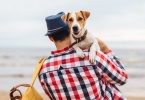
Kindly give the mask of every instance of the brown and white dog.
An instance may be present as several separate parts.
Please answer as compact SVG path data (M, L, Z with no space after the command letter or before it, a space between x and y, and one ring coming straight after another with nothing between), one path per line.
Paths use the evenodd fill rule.
M68 13L62 16L62 20L65 22L67 22L70 29L72 35L71 36L71 41L72 43L78 39L80 39L85 36L85 39L82 41L74 45L73 47L76 51L76 53L77 53L79 57L84 58L84 56L85 56L83 51L82 50L82 49L89 48L90 48L89 56L89 60L91 63L95 63L96 57L96 50L100 50L100 48L98 42L95 38L87 29L85 25L86 25L86 21L90 15L90 12L86 11L79 11L81 12Z

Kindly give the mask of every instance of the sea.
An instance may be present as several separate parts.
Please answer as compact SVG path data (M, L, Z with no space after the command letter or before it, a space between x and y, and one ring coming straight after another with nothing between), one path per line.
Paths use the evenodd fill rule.
M43 48L41 47L18 47L12 48L14 47L6 47L4 48L0 48L0 91L4 91L9 92L12 87L18 84L25 83L30 83L33 72L38 61L43 57L47 57L52 53L50 52L56 48L44 47ZM116 43L108 42L108 44L117 57L119 57L121 61L125 67L126 72L127 72L129 77L126 84L122 86L118 86L118 87L122 92L124 94L128 96L141 96L145 97L145 51L145 46L144 44L145 42L140 45L133 43L130 45L130 43ZM37 79L34 85L39 91L39 92L43 92L43 91L38 80L39 79ZM22 88L22 91L26 90L24 89L26 88Z

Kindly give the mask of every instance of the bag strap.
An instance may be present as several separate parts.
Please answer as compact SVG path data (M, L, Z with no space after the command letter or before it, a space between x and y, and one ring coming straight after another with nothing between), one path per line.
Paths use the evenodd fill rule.
M31 83L31 85L32 87L37 77L40 70L42 66L42 65L46 59L46 57L45 57L41 59L40 59L37 64L34 72L32 78Z

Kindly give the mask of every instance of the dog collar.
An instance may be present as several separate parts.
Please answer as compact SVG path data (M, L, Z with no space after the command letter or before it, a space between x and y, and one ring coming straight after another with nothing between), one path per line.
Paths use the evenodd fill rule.
M69 46L71 47L77 43L81 42L82 41L86 38L87 33L87 29L84 34L84 35L79 38L77 38L73 35L72 34L73 37L76 41Z

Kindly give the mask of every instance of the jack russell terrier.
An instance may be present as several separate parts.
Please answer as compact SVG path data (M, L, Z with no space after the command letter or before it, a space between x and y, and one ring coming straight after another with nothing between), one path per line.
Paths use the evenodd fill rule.
M73 47L76 51L77 55L82 58L86 57L85 56L85 55L82 49L89 48L90 48L89 57L90 64L91 63L95 63L96 59L96 50L100 50L100 49L97 39L95 39L95 37L89 32L85 26L86 25L86 21L90 15L90 12L86 11L79 11L81 12L68 13L62 16L62 20L65 22L67 22L70 29L71 35L72 33L71 37L71 41L73 44L76 40L77 43L74 45L73 46Z

